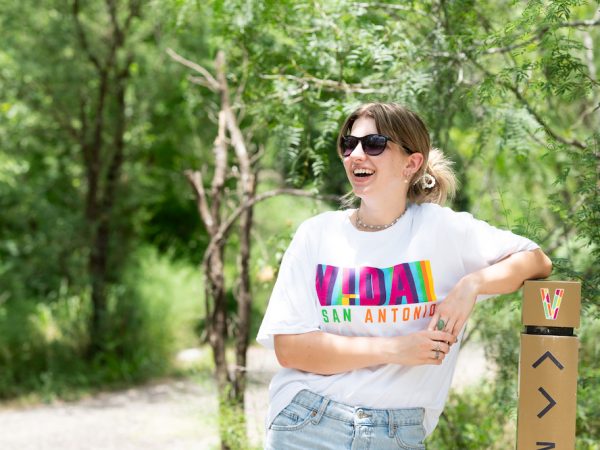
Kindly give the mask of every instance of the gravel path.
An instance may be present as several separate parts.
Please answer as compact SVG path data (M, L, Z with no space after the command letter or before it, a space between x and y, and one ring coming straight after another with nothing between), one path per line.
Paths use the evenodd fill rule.
M0 406L0 450L193 450L213 449L218 445L215 386L211 379L201 382L189 380L166 380L122 391L102 393L76 402L57 402L53 404L21 408ZM273 353L258 347L252 347L249 351L249 378L246 407L250 440L254 445L260 445L263 437L264 416L268 405L267 385L278 366ZM461 351L459 363L453 386L459 388L489 374L482 349L468 346Z

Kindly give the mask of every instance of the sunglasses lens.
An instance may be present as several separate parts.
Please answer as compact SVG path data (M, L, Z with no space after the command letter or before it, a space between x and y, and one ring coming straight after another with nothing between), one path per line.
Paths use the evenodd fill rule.
M376 156L382 153L385 149L387 144L388 138L385 136L377 134L372 134L359 138L350 135L342 137L341 148L342 156L346 157L350 156L360 141L364 152L370 156Z
M341 145L342 155L345 157L349 156L352 152L357 146L359 141L359 139L353 136L344 136L343 138L342 136L342 141Z
M363 140L364 152L371 156L375 156L381 154L385 150L387 142L387 138L382 135L375 134L373 135L365 136L367 137Z

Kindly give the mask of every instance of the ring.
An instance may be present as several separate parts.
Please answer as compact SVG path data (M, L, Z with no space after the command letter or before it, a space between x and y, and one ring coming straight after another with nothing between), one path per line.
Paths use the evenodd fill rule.
M440 318L438 321L437 325L437 329L439 330L443 330L445 326L446 323L444 319Z
M435 349L435 359L438 360L439 358L439 350L437 349Z

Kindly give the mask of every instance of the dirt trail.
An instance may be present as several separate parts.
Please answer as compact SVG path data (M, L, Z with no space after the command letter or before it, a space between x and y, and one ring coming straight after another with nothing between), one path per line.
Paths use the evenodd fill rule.
M210 380L201 383L189 380L168 380L122 391L102 393L90 398L71 403L59 403L23 408L0 406L0 450L199 450L217 448L218 442L216 416L217 406L214 383ZM262 442L264 419L268 403L267 387L270 379L278 367L273 352L257 347L249 349L249 378L246 407L248 422L248 431L252 443L258 445ZM453 385L459 388L488 374L483 351L469 346L461 351L459 366Z

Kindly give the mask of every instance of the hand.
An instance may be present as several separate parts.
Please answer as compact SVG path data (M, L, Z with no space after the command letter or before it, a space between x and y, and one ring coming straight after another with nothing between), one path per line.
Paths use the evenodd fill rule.
M422 365L426 364L439 365L442 363L452 344L456 342L456 337L449 333L442 331L423 330L404 336L399 336L390 338L390 345L387 350L389 357L389 363L405 365Z
M457 337L468 319L475 304L478 293L478 284L474 279L467 276L458 282L443 301L437 307L428 328L429 331L441 329Z

